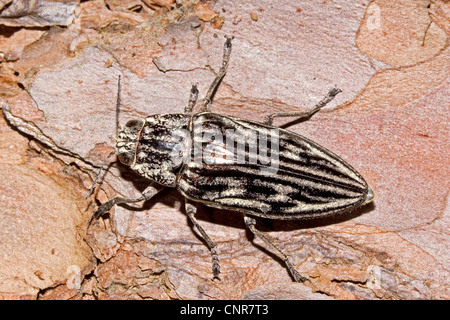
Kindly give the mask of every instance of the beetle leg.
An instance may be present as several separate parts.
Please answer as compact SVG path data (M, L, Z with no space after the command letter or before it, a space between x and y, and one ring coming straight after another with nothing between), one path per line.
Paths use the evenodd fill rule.
M274 245L268 237L258 230L256 228L256 221L255 219L245 215L244 220L245 224L250 231L255 235L259 237L281 260L285 263L290 273L296 282L303 282L308 279L300 275L291 262L286 254L281 251L278 247Z
M224 48L222 65L220 69L208 90L202 105L200 112L208 111L209 106L212 102L212 98L220 82L225 75L229 63L232 45L231 46L231 41L234 37L226 36L226 41L224 45Z
M332 88L328 93L323 99L312 108L308 110L304 111L281 112L273 114L266 116L264 123L268 125L272 125L274 117L297 117L301 119L307 120L331 101L332 101L337 94L341 92L341 90L337 88Z
M185 107L184 113L187 114L191 114L194 108L197 101L198 95L198 91L197 84L192 84L188 105L188 106Z
M133 203L142 201L146 201L150 199L163 189L164 187L157 185L150 185L142 192L142 196L137 198L126 198L119 196L117 196L106 202L101 205L94 214L93 218L97 219L105 213L109 211L114 205L129 203Z
M206 243L210 251L212 259L212 268L213 278L219 279L220 269L219 260L215 244L200 225L195 217L195 215L197 208L195 205L190 203L186 199L185 209L186 207L186 213L190 219L193 224L199 232L202 238Z

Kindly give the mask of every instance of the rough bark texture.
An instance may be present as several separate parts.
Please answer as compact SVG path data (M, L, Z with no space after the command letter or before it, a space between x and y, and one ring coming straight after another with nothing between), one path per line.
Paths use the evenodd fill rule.
M202 1L146 0L41 1L24 11L27 1L0 1L0 99L11 106L13 114L37 125L57 146L67 151L65 155L53 152L28 135L24 136L0 117L0 297L24 299L336 299L450 299L449 121L450 55L448 44L450 9L448 1L368 1L336 2L236 0ZM224 35L235 36L229 70L215 97L213 111L256 121L271 113L311 107L335 85L344 91L328 106L306 123L293 123L288 129L303 135L334 151L356 168L376 192L374 204L339 219L302 222L257 220L257 224L291 257L299 272L310 280L302 284L293 282L283 264L247 233L240 213L200 207L197 218L217 244L221 267L221 280L212 280L210 251L192 230L184 211L183 197L174 190L166 190L144 205L119 207L108 216L89 224L89 220L97 205L118 194L135 197L149 183L124 167L113 163L93 197L84 199L100 164L113 149L115 132L115 105L118 75L122 76L120 123L151 114L183 112L192 83L197 83L203 96L221 63ZM14 20L5 10L14 10Z

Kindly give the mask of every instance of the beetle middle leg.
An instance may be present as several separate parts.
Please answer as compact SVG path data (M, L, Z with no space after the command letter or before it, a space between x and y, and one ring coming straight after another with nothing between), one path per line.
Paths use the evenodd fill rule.
M255 235L259 237L281 260L285 263L290 273L296 282L303 282L308 279L302 276L301 276L292 263L289 259L287 255L283 252L274 244L273 244L269 238L256 228L256 221L255 219L245 215L244 220L245 224L250 231Z
M300 119L308 119L321 109L327 104L334 99L337 94L341 92L341 90L337 88L332 88L328 93L323 99L312 108L308 110L304 111L281 112L268 115L265 119L264 124L272 125L274 118L279 117L297 117Z
M213 278L219 279L220 269L219 260L215 244L204 230L200 225L195 217L195 214L198 208L194 204L190 203L186 200L185 206L186 210L186 214L187 214L192 223L199 232L202 238L206 243L210 251L212 259L212 268Z

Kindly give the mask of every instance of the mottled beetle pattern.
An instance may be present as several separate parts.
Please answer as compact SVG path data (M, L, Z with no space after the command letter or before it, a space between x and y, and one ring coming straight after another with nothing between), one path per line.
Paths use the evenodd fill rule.
M149 200L165 187L175 187L186 199L186 213L208 246L212 257L212 270L214 278L219 278L220 266L215 244L195 218L196 204L237 211L243 214L245 225L271 249L285 264L294 280L298 282L305 281L285 254L265 235L256 228L255 216L273 219L307 219L338 215L371 202L375 196L361 175L347 163L332 152L304 137L271 125L275 117L297 117L307 120L336 96L341 90L334 88L313 108L307 111L275 113L267 117L264 123L259 123L213 113L209 111L214 93L226 72L231 52L231 37L226 37L222 65L200 106L200 111L194 114L193 110L196 105L198 94L197 85L192 86L190 97L184 113L174 114L156 114L141 120L131 120L122 128L117 137L116 150L119 161L153 182L138 198L125 198L118 196L101 205L93 216L97 218L109 211L114 205ZM218 133L224 134L228 132L236 134L248 132L276 143L276 157L271 165L276 162L275 172L263 164L260 139L245 139L248 143L241 150L240 155L233 151L224 139L217 139ZM244 163L238 161L237 156L248 161ZM272 149L271 157L275 155Z

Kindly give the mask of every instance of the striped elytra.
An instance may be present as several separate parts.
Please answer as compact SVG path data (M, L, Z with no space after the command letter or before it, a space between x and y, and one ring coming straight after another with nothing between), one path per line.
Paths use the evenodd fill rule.
M231 127L238 132L249 130L258 133L276 129L278 135L279 147L277 167L274 171L263 171L261 163L249 164L249 149L245 149L247 161L239 165L235 158L231 161L210 161L204 156L202 161L187 161L178 173L177 183L178 188L185 197L210 206L230 209L253 215L276 219L305 219L332 215L349 210L371 200L373 194L366 182L359 173L343 160L327 149L297 134L270 126L212 113L203 113L193 117L193 125L202 128L193 137L193 146L201 142L203 150L213 143L217 149L226 150L225 142L207 141L204 137L208 131L219 132ZM194 153L192 146L189 152ZM258 143L255 148L258 153Z

